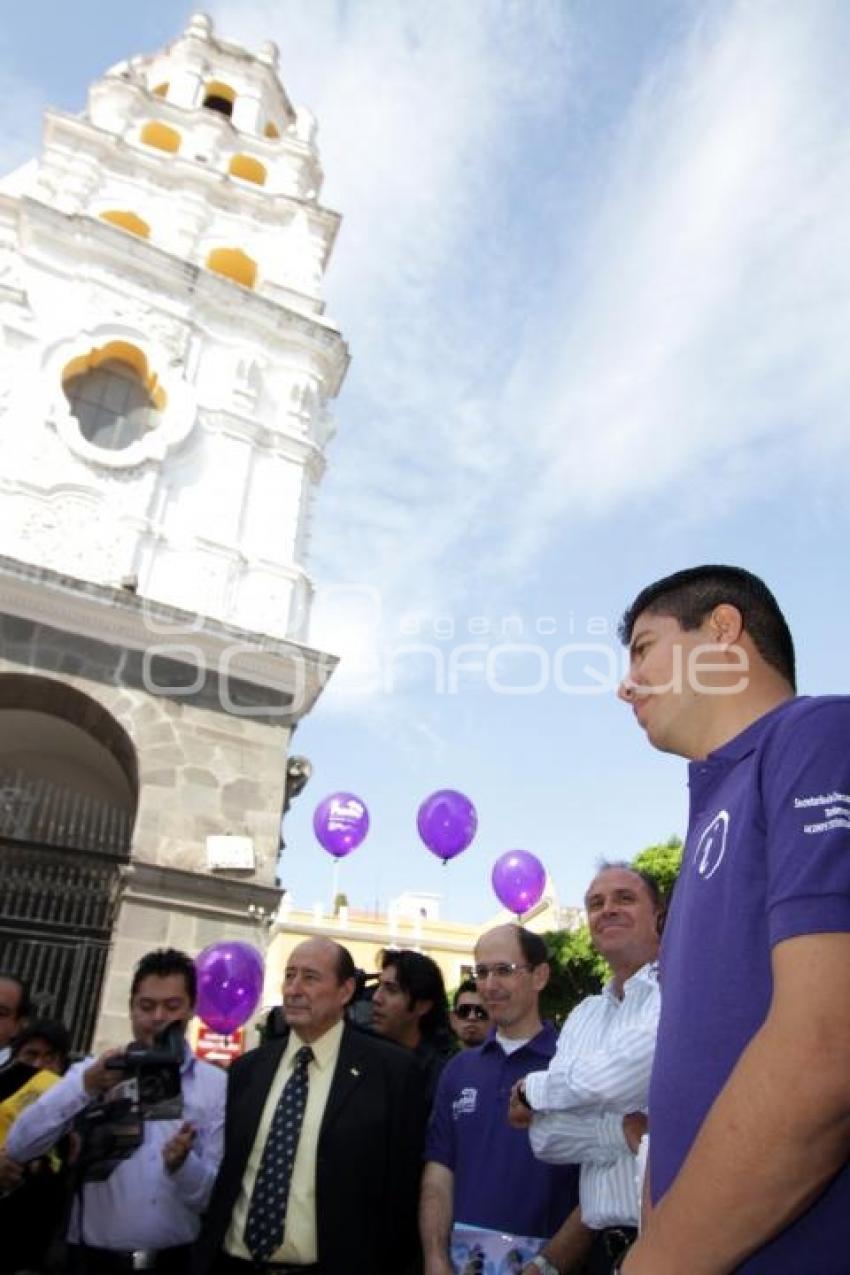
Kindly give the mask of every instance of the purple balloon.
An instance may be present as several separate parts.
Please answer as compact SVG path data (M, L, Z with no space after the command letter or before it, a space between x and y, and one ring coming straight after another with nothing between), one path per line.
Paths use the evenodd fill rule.
M498 858L493 866L491 879L494 892L504 907L520 916L533 907L543 895L546 879L546 871L540 860L530 852L523 850L515 850L507 852Z
M472 842L477 829L477 813L471 801L462 793L452 790L439 790L425 799L419 808L417 819L418 833L428 849L445 863L459 854Z
M238 941L220 941L205 948L195 959L198 983L196 1013L211 1030L227 1035L246 1022L256 1008L262 992L264 975L263 958L252 945Z
M370 821L367 808L360 798L348 792L338 792L327 797L316 807L313 818L314 832L322 847L335 858L342 858L359 846L368 833Z

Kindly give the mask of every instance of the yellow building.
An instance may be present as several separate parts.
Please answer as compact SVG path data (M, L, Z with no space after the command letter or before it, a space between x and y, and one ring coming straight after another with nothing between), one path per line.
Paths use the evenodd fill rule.
M271 928L266 960L266 975L263 1000L266 1007L279 1004L284 970L289 955L297 944L310 937L329 937L341 943L350 951L357 967L370 974L379 970L382 952L388 948L411 948L431 957L440 966L447 989L451 992L471 970L475 943L481 934L497 925L515 921L515 915L502 910L481 923L459 923L440 920L437 896L410 893L394 901L384 914L342 906L336 915L329 914L319 905L310 911L288 908L285 898ZM549 887L541 902L522 919L523 924L538 933L561 928L575 928L582 920L581 908L559 908L553 892Z

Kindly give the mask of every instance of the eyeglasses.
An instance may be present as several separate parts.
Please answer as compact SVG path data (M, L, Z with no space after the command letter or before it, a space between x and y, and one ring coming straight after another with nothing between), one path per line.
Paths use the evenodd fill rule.
M525 969L531 970L535 967L529 963L509 963L503 962L490 965L483 964L475 966L473 971L476 981L485 981L491 975L500 979L507 979L520 970Z
M482 1006L471 1003L465 1003L456 1007L454 1011L458 1018L463 1020L472 1019L486 1021L489 1017L487 1010Z

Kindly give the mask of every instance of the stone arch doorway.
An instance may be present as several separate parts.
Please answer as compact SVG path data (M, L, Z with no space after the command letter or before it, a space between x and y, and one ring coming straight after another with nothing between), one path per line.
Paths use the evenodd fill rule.
M40 1014L63 1019L71 1031L74 1049L86 1050L92 1037L117 906L122 870L128 860L138 797L138 770L135 749L125 730L103 705L66 682L34 675L0 674L0 965L26 978Z

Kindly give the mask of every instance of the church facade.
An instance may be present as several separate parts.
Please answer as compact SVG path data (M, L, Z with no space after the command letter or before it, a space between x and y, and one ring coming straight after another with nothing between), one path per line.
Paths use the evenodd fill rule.
M322 692L336 659L308 645L311 585L306 566L313 503L333 428L327 405L339 391L349 361L346 347L322 300L322 282L340 220L320 203L322 177L312 116L287 98L272 43L253 53L216 37L208 18L198 14L168 49L120 63L91 86L81 115L47 112L41 156L0 182L0 964L28 976L41 1008L75 1023L77 1048L124 1038L130 973L141 953L170 943L193 952L220 938L260 942L279 899L276 871L286 800L303 780L289 753L293 729Z

